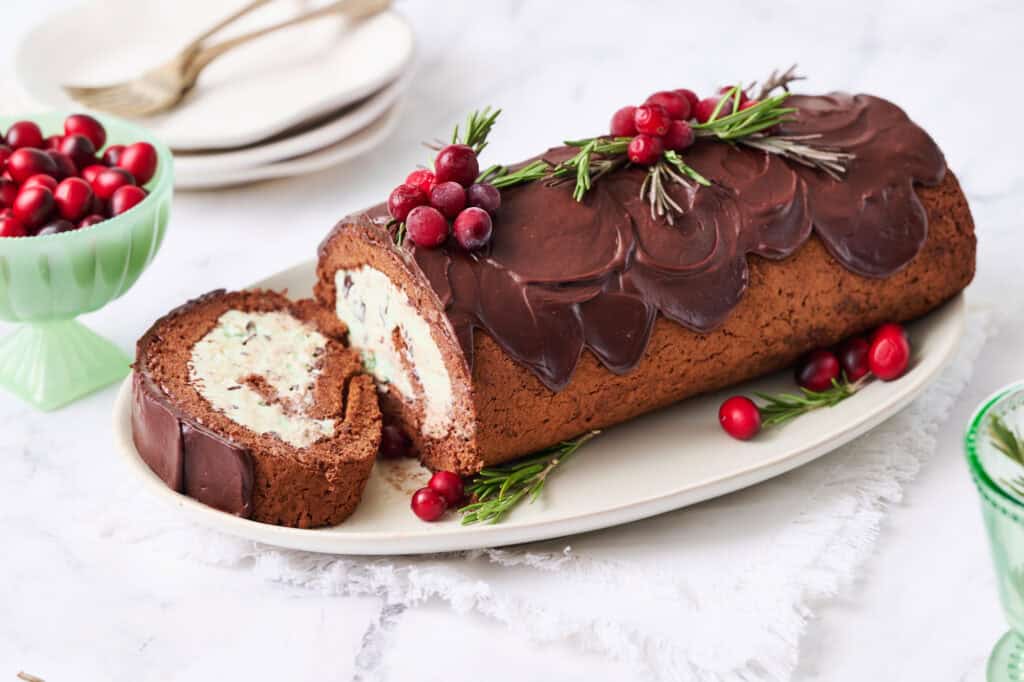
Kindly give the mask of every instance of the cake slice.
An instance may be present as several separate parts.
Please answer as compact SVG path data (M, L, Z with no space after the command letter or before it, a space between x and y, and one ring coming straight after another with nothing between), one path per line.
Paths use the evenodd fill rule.
M142 458L169 487L217 509L265 523L306 528L339 524L356 509L371 471L380 440L381 420L373 379L363 373L360 357L343 344L345 328L310 300L294 303L279 293L258 290L229 293L218 290L187 303L157 321L138 343L133 382L132 426L134 442Z

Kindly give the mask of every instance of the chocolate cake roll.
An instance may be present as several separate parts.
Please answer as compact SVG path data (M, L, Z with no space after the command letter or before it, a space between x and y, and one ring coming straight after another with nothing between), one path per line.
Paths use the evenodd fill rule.
M343 219L320 246L316 298L349 327L349 341L378 380L384 411L406 426L427 466L467 474L703 392L712 391L783 368L811 349L825 347L887 321L905 321L925 314L962 290L974 277L975 237L967 202L936 144L894 104L869 95L790 96L796 114L781 126L781 134L814 135L815 143L855 155L841 180L770 154L717 141L700 140L686 152L686 162L713 183L691 191L674 184L668 191L684 210L673 224L655 216L639 195L645 171L631 166L602 177L579 203L566 186L535 182L503 190L491 243L481 252L465 252L450 242L435 250L418 247L407 239L397 247L383 206ZM543 156L554 164L576 150L552 149Z
M224 511L263 522L303 528L338 524L354 511L360 500L380 442L381 420L373 379L363 373L360 357L342 344L345 328L310 300L293 304L279 293L260 291L229 293L216 291L183 305L156 322L138 343L133 382L132 428L136 449L149 466L171 488Z

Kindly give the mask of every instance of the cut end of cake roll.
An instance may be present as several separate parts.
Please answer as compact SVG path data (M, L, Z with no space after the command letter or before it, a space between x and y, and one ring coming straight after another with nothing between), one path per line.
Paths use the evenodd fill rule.
M471 373L453 328L445 314L444 305L419 269L410 263L408 254L394 246L383 226L367 216L341 222L320 246L316 300L348 328L348 344L361 353L365 371L376 377L384 418L398 424L412 438L417 455L427 467L467 474L477 471L484 465L477 453Z
M219 510L266 523L305 528L338 524L354 512L366 486L380 441L381 417L372 377L363 373L360 357L344 345L345 327L311 301L290 302L284 295L268 291L214 292L181 306L156 322L138 343L133 382L132 430L138 453L168 486Z

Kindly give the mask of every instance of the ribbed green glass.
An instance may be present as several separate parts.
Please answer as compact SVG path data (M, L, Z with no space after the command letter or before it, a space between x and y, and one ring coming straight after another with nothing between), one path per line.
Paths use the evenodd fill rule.
M157 253L168 224L173 191L173 162L171 152L146 130L112 117L99 117L108 132L107 145L146 141L156 146L159 158L157 174L146 186L149 196L140 204L117 217L80 230L42 237L0 238L0 319L22 324L15 332L0 341L0 385L43 410L53 409L125 377L131 360L123 351L74 320L76 316L96 310L128 291ZM0 118L0 128L6 129L16 119L36 120L46 135L61 133L66 113L57 112Z
M1024 433L1024 382L1004 388L984 403L975 414L965 435L965 446L968 464L981 500L982 512L995 567L1001 604L1011 629L996 645L989 659L987 677L990 682L1024 682L1024 500L1008 483L1016 478L1018 465L997 449L993 443L990 430L993 416L997 415L1019 433Z

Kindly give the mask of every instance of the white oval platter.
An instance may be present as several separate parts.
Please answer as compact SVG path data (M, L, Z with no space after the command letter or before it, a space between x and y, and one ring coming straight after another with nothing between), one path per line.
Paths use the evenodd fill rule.
M307 121L362 100L398 78L410 65L414 52L414 37L408 21L391 10L355 24L343 20L323 19L273 33L228 53L205 69L193 91L171 112L138 120L175 151L233 148L253 144ZM38 103L57 109L82 108L63 92L61 85L103 85L129 79L171 58L190 40L243 4L244 0L226 0L217 4L204 0L88 0L50 16L22 38L15 53L14 66L20 84ZM273 2L245 17L213 38L214 42L294 16L311 8L306 1ZM110 18L115 16L117 34L131 39L110 41L98 50L93 37L111 34Z
M423 523L409 511L410 493L425 483L428 473L413 462L378 462L356 514L339 526L314 530L292 529L253 522L209 508L167 488L140 459L132 443L130 427L130 379L123 384L114 408L114 434L120 455L146 488L196 522L229 534L277 546L326 553L369 555L432 553L509 545L572 535L635 521L716 497L759 483L816 459L881 423L923 392L953 356L964 329L965 305L962 295L909 326L914 345L914 359L909 373L891 383L873 382L856 395L834 407L813 412L745 443L727 437L718 426L717 408L727 394L794 390L790 374L781 374L746 383L723 392L695 398L604 431L552 476L541 498L532 505L522 505L500 524L461 526L455 513L436 523ZM287 290L292 297L309 296L316 266L312 260L277 274L254 286Z

